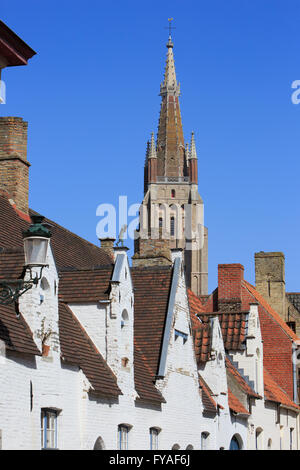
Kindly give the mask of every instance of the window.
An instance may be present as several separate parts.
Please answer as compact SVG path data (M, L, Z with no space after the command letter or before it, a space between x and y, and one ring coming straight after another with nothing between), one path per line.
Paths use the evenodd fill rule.
M201 434L201 450L208 450L209 442L209 434L210 433L204 432L202 433Z
M163 218L161 217L159 217L159 228L162 228L163 226Z
M290 428L290 450L293 450L293 437L294 429L292 428Z
M170 232L171 236L174 236L175 234L175 217L171 217L170 220Z
M179 450L180 448L179 444L175 444L173 445L171 450Z
M122 313L121 320L121 328L126 327L129 323L129 318L128 313L125 309Z
M42 409L41 414L41 449L57 449L57 411L49 409Z
M255 438L256 446L256 450L262 450L263 448L263 430L261 428L257 428L256 431Z
M158 450L158 440L159 430L156 428L150 428L150 450Z
M105 448L104 442L101 436L99 436L96 441L94 445L93 451L94 450L104 450Z
M119 450L128 450L128 440L129 428L127 425L123 425L123 424L118 426L118 442Z
M186 340L187 342L188 336L187 334L182 332L178 330L175 330L175 340L176 342L177 338L182 337L183 339L183 344L185 344Z
M231 440L230 444L230 448L228 449L233 450L241 450L240 442L237 436L235 435L234 435Z
M270 438L268 441L267 447L268 445L268 450L271 450L272 448L272 441Z
M172 189L171 192L171 198L175 198L176 194L175 189Z

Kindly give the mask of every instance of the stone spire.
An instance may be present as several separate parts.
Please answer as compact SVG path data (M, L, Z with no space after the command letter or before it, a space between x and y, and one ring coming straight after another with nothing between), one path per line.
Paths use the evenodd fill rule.
M167 92L176 94L178 97L180 94L180 84L177 84L176 76L174 59L173 50L173 45L172 40L170 35L169 40L167 44L167 48L168 48L166 64L164 79L163 83L161 85L160 94L162 95Z
M162 98L157 139L157 173L158 177L179 177L186 176L185 149L179 102L180 86L176 78L175 66L173 52L173 43L170 35L167 45L167 57L164 78L160 88L160 95Z

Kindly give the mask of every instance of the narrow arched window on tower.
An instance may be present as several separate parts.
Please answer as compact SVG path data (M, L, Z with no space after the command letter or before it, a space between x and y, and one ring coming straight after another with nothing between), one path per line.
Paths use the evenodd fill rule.
M170 220L170 232L171 236L174 236L175 234L175 217L171 217Z

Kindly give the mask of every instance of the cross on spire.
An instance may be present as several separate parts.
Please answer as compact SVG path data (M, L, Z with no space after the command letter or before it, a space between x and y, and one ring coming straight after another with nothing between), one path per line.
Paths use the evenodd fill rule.
M171 30L173 29L177 29L174 27L172 27L172 21L175 19L171 18L168 18L169 24L168 28L164 28L167 29L169 29L169 38L171 38Z

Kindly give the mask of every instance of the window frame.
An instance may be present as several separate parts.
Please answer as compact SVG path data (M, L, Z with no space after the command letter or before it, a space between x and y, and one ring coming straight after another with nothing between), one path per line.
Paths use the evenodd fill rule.
M130 426L129 426L125 424L119 424L118 427L118 450L128 450L129 436ZM125 436L126 437L124 441L123 436ZM123 447L123 445L125 442L125 447Z
M58 415L59 413L57 409L49 408L42 408L41 411L41 449L44 450L54 450L58 449L58 445L57 447L58 441L58 425L57 427ZM51 434L53 433L51 441L52 440L54 444L54 446L52 447L48 447L47 438L47 431L51 432ZM54 421L54 424L53 429L47 427L50 417L54 418L53 423Z
M159 435L160 431L159 429L155 427L151 427L149 430L150 438L150 450L158 450L159 448ZM155 445L152 444L154 443Z

